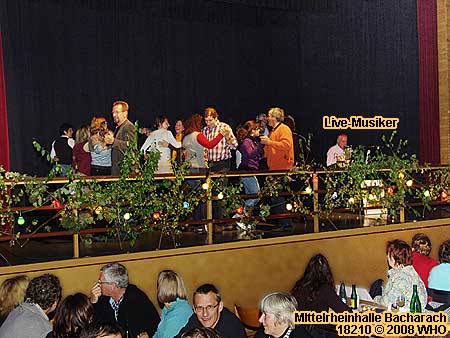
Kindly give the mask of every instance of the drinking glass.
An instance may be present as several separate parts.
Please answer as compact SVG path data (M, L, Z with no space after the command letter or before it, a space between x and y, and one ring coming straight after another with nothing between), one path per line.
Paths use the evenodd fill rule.
M401 294L397 296L397 301L396 299L397 306L399 309L405 306L405 296L402 294Z

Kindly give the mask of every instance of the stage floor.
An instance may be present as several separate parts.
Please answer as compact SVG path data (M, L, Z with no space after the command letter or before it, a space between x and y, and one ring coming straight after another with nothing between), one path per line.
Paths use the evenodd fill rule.
M32 239L28 242L20 239L12 247L8 241L0 242L0 266L15 265L68 259L72 258L72 237L63 237L40 239ZM91 244L87 244L80 240L80 257L91 257L154 250L158 248L161 234L160 230L148 233L142 234L132 248L128 240L123 241L121 247L116 238L99 235L93 236ZM372 226L386 226L386 220L374 217L366 217L352 213L336 213L325 219L321 219L319 223L319 231L323 232ZM275 224L265 223L258 224L256 234L261 238L269 238L301 234L313 233L313 220L309 218L293 218L293 227L280 230ZM188 227L177 240L180 247L188 247L202 245L207 245L207 233L196 233L193 227ZM242 231L237 230L237 226L232 230L215 232L213 238L214 243L221 243L245 240L242 236ZM450 217L450 207L441 207L440 209L427 213L425 220ZM175 248L172 238L168 236L163 236L161 242L161 250ZM413 216L406 214L407 221L413 220Z

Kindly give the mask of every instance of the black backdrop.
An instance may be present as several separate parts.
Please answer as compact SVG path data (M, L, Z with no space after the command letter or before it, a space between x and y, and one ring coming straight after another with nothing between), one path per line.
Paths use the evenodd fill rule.
M313 153L317 161L324 162L326 149L335 142L338 131L323 131L322 115L350 116L358 113L369 117L379 113L385 116L400 118L399 137L409 140L409 150L418 154L419 131L418 92L418 65L416 0L230 0L226 1L180 0L1 0L0 17L4 56L11 159L11 170L43 175L49 169L32 148L31 141L35 139L48 148L58 133L58 125L67 121L76 126L89 122L93 115L110 116L111 103L118 98L130 103L130 118L148 126L157 114L163 113L172 118L185 117L209 105L217 107L222 119L234 126L271 106L281 106L296 118L298 131L303 135L313 133ZM381 131L354 130L348 132L351 145L380 143Z

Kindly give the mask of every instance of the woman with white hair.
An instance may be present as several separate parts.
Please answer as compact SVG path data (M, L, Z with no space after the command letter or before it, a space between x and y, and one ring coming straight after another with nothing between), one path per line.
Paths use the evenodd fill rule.
M277 292L266 295L261 301L260 306L261 315L259 321L263 326L263 330L258 331L255 336L255 338L286 338L309 337L308 333L305 331L304 326L295 326L293 319L294 317L293 313L297 308L297 301L293 296L285 292Z

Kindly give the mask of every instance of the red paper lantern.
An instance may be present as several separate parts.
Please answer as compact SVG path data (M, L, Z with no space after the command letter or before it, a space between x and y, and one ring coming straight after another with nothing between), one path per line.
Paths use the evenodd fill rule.
M60 203L58 200L54 200L53 199L52 204L55 209L58 209L62 207L61 201Z

